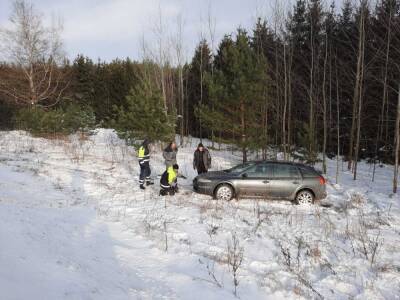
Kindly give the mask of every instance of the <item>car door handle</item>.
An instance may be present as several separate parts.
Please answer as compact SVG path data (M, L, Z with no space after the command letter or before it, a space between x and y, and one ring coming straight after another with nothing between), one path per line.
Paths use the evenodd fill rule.
M263 183L269 183L271 181L267 180L264 180Z
M294 181L291 183L295 184L299 184L299 182L298 181Z

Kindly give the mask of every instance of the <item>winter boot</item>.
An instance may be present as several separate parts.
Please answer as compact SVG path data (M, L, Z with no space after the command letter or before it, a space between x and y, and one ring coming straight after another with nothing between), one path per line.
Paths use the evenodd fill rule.
M145 190L145 188L143 184L141 184L140 187L140 189Z

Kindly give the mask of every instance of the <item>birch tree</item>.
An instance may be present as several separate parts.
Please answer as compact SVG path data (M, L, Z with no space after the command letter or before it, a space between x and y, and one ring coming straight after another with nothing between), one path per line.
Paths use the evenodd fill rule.
M43 15L38 12L33 5L23 0L18 0L13 2L12 7L12 13L9 19L11 26L0 29L0 44L1 56L8 62L14 66L13 71L0 80L0 92L19 105L30 106L52 106L60 101L68 85L65 74L62 68L65 62L65 55L61 38L61 33L63 28L60 21L53 20L50 26L43 25Z
M398 94L398 100L397 109L395 129L395 157L394 168L393 187L393 193L397 193L398 177L399 160L400 144L400 85L399 83Z
M185 131L185 116L186 118L184 106L185 107L184 101L185 103L183 72L184 53L183 40L183 31L184 23L182 17L182 15L178 15L177 20L177 29L176 36L174 42L177 66L178 76L178 98L177 96L178 102L178 117L180 124L180 132L181 146L183 142L183 138Z
M353 158L354 162L353 171L354 175L352 179L357 180L357 166L359 151L360 144L361 124L361 119L363 100L363 85L365 65L365 21L367 6L367 1L362 0L360 9L359 32L359 44L358 53L357 68L355 89L354 96L355 97L354 102L355 108L352 112L356 111L357 115L353 115L353 120L356 119L357 121L353 121L353 125L355 125L355 128L351 127L354 131L356 140L354 147L354 156Z

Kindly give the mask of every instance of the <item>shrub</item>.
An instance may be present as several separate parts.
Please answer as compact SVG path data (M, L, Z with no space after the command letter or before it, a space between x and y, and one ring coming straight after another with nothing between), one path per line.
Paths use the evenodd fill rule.
M79 130L84 131L91 129L95 126L95 116L94 112L92 108L88 106L82 107L78 105L74 104L70 104L66 109L63 118L63 125L65 130L69 133L75 132Z
M74 104L70 104L64 109L59 108L47 111L37 107L25 108L19 110L15 117L14 121L17 128L28 131L34 134L63 133L69 134L79 130L86 131L94 127L95 123L95 118L93 110L89 107L84 107Z
M63 112L60 110L53 110L44 113L41 119L39 131L43 133L60 133L64 132L63 129Z
M18 111L15 117L15 124L18 129L29 131L33 133L39 133L42 125L42 120L44 116L45 112L44 110L37 108L23 108Z

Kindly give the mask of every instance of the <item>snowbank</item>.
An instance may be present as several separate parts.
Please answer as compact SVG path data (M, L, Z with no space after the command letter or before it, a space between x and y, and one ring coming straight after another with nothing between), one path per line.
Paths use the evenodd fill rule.
M396 299L400 293L400 197L391 193L391 166L384 166L376 171L375 182L371 182L371 167L360 162L358 179L355 183L347 171L341 169L339 184L334 184L336 161L328 161L328 197L320 206L300 207L287 202L246 200L224 203L191 192L191 181L195 174L192 165L192 155L199 141L188 137L178 152L178 161L187 180L180 180L181 193L175 197L159 198L158 184L142 192L138 187L138 164L133 149L125 145L112 130L100 129L90 137L72 136L63 140L50 140L35 138L21 131L0 132L0 299L235 299L231 267L228 263L228 244L232 245L233 235L239 239L239 250L243 249L243 261L238 270L238 296L242 299L307 299L312 298L343 299ZM213 169L223 169L240 162L240 152L210 150L213 158ZM150 160L155 181L164 168L161 152L156 148Z

